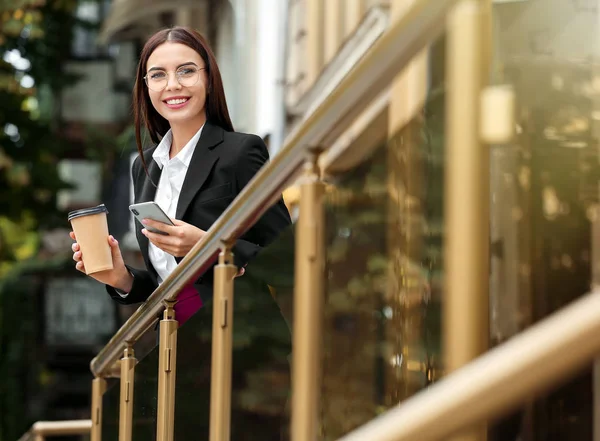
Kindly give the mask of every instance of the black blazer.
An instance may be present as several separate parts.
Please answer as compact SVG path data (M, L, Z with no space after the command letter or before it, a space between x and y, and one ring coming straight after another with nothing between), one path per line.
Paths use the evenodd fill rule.
M262 139L258 136L234 132L229 132L207 121L192 157L181 191L175 218L207 231L245 186L269 159L268 151ZM266 246L277 237L280 232L291 224L290 215L281 197L237 242L233 249L235 264L239 267L245 265L255 257L261 248ZM136 235L146 266L146 271L128 267L134 277L133 287L126 297L119 295L114 288L107 286L107 291L117 302L127 304L144 302L158 286L157 274L149 259L148 250L149 240L141 233L142 227L140 223L136 221ZM154 200L161 172L159 165L151 158L156 146L143 152L148 169L147 175L138 156L134 162L132 169L135 203ZM195 282L195 286L204 300L212 294L213 266ZM176 258L178 264L183 258Z

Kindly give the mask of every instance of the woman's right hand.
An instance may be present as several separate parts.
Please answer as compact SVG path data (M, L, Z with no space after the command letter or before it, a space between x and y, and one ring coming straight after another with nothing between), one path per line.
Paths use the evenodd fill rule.
M131 290L133 283L133 277L125 265L122 256L117 240L111 235L107 237L110 248L113 262L113 269L90 274L89 276L102 283L113 287L127 293ZM73 259L76 263L76 269L85 274L85 269L79 244L76 242L72 245ZM69 236L76 241L75 233L71 231Z

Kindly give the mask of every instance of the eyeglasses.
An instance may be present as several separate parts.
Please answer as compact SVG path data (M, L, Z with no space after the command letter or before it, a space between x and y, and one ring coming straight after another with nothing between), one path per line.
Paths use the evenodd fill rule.
M200 76L199 72L207 68L199 68L192 66L185 66L180 68L175 72L175 76L179 84L184 87L191 87L198 83ZM153 91L160 92L166 88L169 80L169 73L163 70L154 70L147 74L144 79L149 89Z

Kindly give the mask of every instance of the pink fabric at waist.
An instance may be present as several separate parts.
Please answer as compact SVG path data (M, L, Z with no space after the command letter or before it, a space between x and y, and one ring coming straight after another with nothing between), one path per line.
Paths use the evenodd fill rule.
M180 327L190 318L200 309L202 308L203 304L202 300L198 292L191 283L183 288L177 296L177 302L174 307L175 314L175 318L178 322Z

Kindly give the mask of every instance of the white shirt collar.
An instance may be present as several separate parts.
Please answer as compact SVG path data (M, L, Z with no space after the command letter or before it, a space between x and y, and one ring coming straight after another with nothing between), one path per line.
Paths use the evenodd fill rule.
M171 159L169 158L169 154L172 142L172 132L170 128L162 139L153 153L152 157L161 169L171 160L178 160L185 165L186 168L189 167L195 148L200 138L204 125L198 130L198 131L175 157Z

